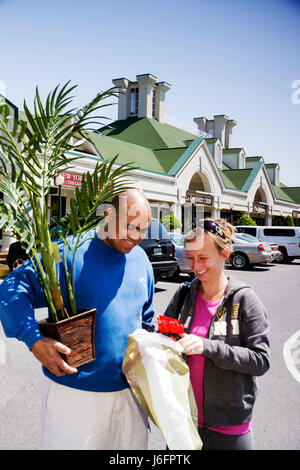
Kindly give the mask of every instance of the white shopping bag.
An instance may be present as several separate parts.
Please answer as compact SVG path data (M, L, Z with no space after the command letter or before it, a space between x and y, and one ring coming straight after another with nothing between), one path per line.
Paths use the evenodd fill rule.
M123 371L131 388L145 411L162 433L170 450L199 450L203 447L197 429L197 408L190 381L189 369L182 356L182 347L171 339L158 333L151 333L142 329L138 329L130 336L123 363Z

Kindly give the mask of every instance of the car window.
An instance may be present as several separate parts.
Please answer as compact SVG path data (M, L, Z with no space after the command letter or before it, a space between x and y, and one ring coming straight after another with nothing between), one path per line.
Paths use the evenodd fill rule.
M275 228L270 228L264 229L264 235L267 236L286 237L294 237L295 235L295 230L290 228L281 228L273 227Z
M235 236L235 237L240 239L243 240L255 243L259 243L261 241L255 237L249 234L243 233L237 233Z
M250 227L250 226L248 227L237 227L237 231L240 233L243 233L248 234L254 236L256 235L256 228L254 227Z

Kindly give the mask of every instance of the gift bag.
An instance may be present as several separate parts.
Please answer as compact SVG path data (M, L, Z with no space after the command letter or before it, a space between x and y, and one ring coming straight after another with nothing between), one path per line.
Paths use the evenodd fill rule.
M160 430L170 450L199 450L203 447L197 429L197 408L190 380L189 369L181 354L183 348L171 339L155 332L149 332L143 329L137 329L129 336L129 340L122 366L123 371L131 388L140 404L153 422Z

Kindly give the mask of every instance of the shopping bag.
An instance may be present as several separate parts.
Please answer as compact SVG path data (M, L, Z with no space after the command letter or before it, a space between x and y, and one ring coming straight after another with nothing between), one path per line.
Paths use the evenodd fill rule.
M149 332L143 329L137 329L130 335L128 344L123 362L122 369L132 390L141 406L153 422L160 430L170 450L199 450L203 447L197 429L197 408L190 380L189 369L182 356L182 347L170 338L155 332Z

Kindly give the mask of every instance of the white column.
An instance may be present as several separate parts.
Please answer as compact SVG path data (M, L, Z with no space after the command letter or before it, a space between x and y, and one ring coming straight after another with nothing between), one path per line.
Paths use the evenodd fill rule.
M156 82L156 78L150 74L146 74L142 75L138 75L136 76L139 87L139 94L138 113L138 117L141 118L147 117L148 118L152 118L152 109L153 87Z
M6 232L3 228L2 233L2 247L1 251L4 252L8 251L10 244L16 241L17 240L13 237L12 236L11 232L7 231ZM4 195L3 193L3 200L4 202L8 202L9 199L8 198L5 193Z
M128 88L129 80L125 78L121 78L119 79L114 79L113 82L114 85L119 88L118 105L118 120L123 120L127 119L128 115Z
M155 102L156 107L155 112L155 116L159 122L164 122L165 108L165 95L166 93L171 87L172 86L165 82L159 82L158 84L157 82L156 95L156 104Z

